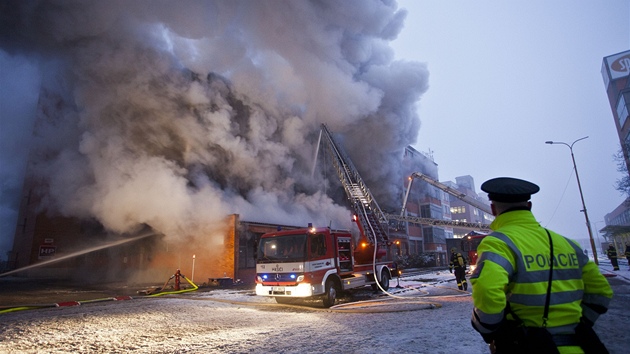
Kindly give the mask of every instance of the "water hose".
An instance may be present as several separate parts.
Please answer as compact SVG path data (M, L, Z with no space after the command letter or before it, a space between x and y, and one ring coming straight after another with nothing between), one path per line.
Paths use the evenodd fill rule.
M0 314L28 310L57 307L62 307L79 306L83 304L110 301L115 301L130 300L134 298L130 296L119 296L115 297L112 297L79 301L68 301L49 304L22 305L13 307L4 308L0 308ZM171 278L167 281L158 293L148 295L145 297L155 297L170 294L177 294L194 291L198 290L198 286L185 276L178 273L178 277L183 277L192 287L187 289L183 289L174 291L162 292L166 287Z
M147 296L150 297L155 297L170 294L177 294L187 292L196 291L199 287L195 284L189 279L184 275L179 275L182 277L193 287L191 288L185 289L167 292L161 292L149 295ZM162 291L166 286L166 284L162 287Z

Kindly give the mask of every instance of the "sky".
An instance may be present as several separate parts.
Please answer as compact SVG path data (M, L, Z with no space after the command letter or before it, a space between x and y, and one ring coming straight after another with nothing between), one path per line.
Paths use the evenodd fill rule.
M547 140L570 142L589 135L573 147L590 220L597 229L603 226L602 218L624 199L613 187L618 175L612 156L619 148L600 73L602 58L629 49L629 6L626 1L588 2L468 2L363 1L272 2L187 0L180 6L168 1L6 1L0 3L0 260L11 247L25 172L39 182L32 196L39 206L58 215L98 220L110 233L135 233L146 225L174 240L201 235L220 235L224 216L236 212L249 221L299 225L311 222L342 228L353 227L343 193L329 193L335 188L320 160L314 161L320 125L325 124L337 135L381 207L396 205L396 196L402 196L402 150L408 145L433 153L442 182L464 174L473 176L478 186L487 179L499 176L519 177L540 184L541 192L532 198L535 213L543 225L580 241L587 233L568 147L544 145Z
M562 145L547 145L544 141L557 141L569 144L583 137L589 137L572 145L589 219L594 230L604 228L604 216L614 210L625 198L614 188L616 180L622 177L613 158L620 146L601 74L602 58L628 50L630 46L630 3L626 1L452 1L447 2L402 0L398 4L408 10L404 27L392 45L397 57L426 63L429 73L429 88L417 104L421 125L415 149L433 154L441 181L454 181L457 176L469 175L474 178L477 191L486 179L503 176L525 179L540 185L541 191L532 197L533 212L542 225L581 242L590 251L587 228L569 147ZM592 232L597 244L597 233Z

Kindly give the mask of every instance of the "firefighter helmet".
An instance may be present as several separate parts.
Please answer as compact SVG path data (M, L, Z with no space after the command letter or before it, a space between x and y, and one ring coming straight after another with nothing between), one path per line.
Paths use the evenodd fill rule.
M454 247L452 247L451 250L452 253L456 253L457 249Z

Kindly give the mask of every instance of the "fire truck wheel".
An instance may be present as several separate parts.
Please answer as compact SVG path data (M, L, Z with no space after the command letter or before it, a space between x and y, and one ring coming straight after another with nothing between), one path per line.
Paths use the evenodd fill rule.
M336 300L337 294L337 287L333 279L328 279L326 282L325 287L325 291L326 291L323 298L323 303L324 307L328 308L334 305Z
M383 270L381 273L381 278L379 282L379 283L385 292L389 289L390 276L387 272ZM380 291L380 289L377 284L372 284L372 289L375 291Z

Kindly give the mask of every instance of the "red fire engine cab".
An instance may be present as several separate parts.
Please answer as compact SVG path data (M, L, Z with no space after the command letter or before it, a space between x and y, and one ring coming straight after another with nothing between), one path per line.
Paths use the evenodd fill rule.
M334 306L338 293L346 290L371 285L375 290L381 288L386 291L389 287L389 282L392 277L393 266L392 262L371 262L372 259L378 259L374 253L374 245L362 242L355 248L350 231L343 230L332 230L326 226L317 228L309 226L308 228L273 232L262 235L257 247L256 272L256 295L274 297L278 303L286 303L290 299L301 298L322 297L324 307ZM368 258L371 261L364 264L356 264L358 259L364 260ZM383 250L377 246L377 254L381 255ZM366 253L373 254L376 258L365 257Z
M461 245L461 249L464 254L467 258L468 263L470 267L471 273L476 267L478 256L477 250L480 243L487 234L475 231L471 231L462 238Z

